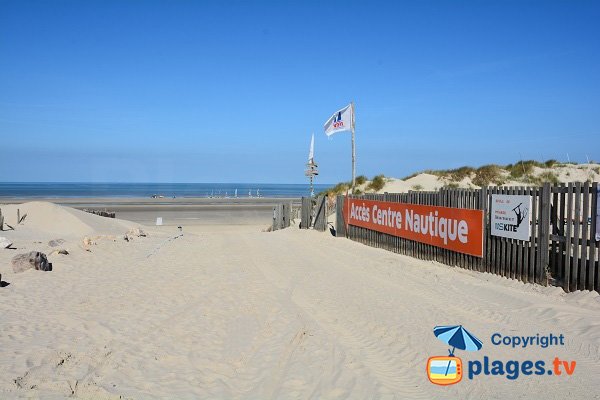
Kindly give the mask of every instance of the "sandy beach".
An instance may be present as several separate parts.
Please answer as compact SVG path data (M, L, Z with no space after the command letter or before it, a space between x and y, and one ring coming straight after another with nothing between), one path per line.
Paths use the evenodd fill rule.
M436 399L559 400L600 399L600 65L600 1L507 2L453 1L310 2L188 1L0 1L0 400L25 399L156 400L399 400Z
M566 295L560 288L532 285L394 254L323 233L299 230L295 227L275 232L261 232L271 220L258 212L244 221L244 226L228 225L226 219L212 224L184 224L182 236L175 226L145 226L125 220L104 218L44 202L33 202L17 206L29 215L21 226L12 221L16 205L1 206L8 222L17 229L0 233L12 241L17 250L0 249L1 288L0 389L1 398L233 398L244 399L485 398L600 398L596 382L600 367L600 300L597 293L577 292ZM513 380L503 376L478 375L447 388L429 383L425 369L428 357L447 354L447 346L432 335L433 326L463 324L485 343L479 353L457 352L465 364L469 360L545 360L549 365L555 357L576 361L576 371L570 376L523 376ZM564 346L515 348L490 344L493 333L505 335L564 335ZM45 252L53 264L52 272L32 271L12 273L11 257L32 250ZM47 241L63 238L69 255L57 254ZM122 240L129 228L142 228L148 236ZM85 236L94 244L82 243Z

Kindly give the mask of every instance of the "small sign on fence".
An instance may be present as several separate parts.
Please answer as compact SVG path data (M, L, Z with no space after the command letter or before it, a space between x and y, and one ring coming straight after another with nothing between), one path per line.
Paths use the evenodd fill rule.
M530 241L531 231L531 196L527 195L512 195L492 194L492 202L490 218L491 230L491 235L527 241Z

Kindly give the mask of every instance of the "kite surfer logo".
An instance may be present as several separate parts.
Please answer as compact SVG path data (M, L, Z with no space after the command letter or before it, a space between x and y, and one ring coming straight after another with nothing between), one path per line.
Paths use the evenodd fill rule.
M528 213L528 209L527 208L521 209L521 207L523 203L521 203L514 208L512 210L516 215L517 221L516 228L518 228L526 217L527 217Z
M482 342L460 325L458 326L436 326L433 330L434 334L438 339L451 346L452 350L448 349L450 355L446 356L435 356L428 359L426 369L430 382L439 385L451 385L460 382L462 378L463 372L462 360L458 357L453 356L456 349L471 351L479 351L482 347Z

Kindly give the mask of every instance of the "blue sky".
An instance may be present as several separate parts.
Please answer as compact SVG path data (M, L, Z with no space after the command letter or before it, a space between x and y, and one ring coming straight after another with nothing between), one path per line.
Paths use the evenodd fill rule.
M591 1L433 1L395 2L105 1L0 1L0 181L209 182L253 182L302 183L311 131L316 133L315 155L321 171L318 182L327 183L350 179L350 134L339 133L327 140L321 127L331 113L353 100L356 104L357 173L372 176L379 173L400 177L422 169L515 162L520 158L573 160L600 159L600 3Z

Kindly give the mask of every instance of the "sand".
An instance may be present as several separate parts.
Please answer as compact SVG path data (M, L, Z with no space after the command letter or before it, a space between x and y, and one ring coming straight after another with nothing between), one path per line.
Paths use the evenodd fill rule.
M22 205L29 217L13 231L0 233L13 241L19 250L0 250L0 274L9 285L0 289L0 398L211 398L234 399L497 398L600 398L597 382L600 371L600 299L597 293L581 292L566 294L561 289L534 285L405 257L323 233L292 228L270 233L260 231L263 224L247 224L244 228L202 224L184 226L182 237L175 226L143 227L149 235L125 242L121 234L137 223L94 216L68 208L39 202ZM480 352L456 351L463 361L489 359L553 361L554 357L578 361L573 376L522 376L513 381L501 376L477 376L446 388L429 383L424 369L429 356L447 355L447 346L433 336L433 326L462 324L485 343ZM71 254L49 256L55 267L51 273L30 270L20 274L11 273L10 260L14 254L32 250L49 251L47 240L63 237ZM496 332L506 335L564 334L565 346L550 348L533 347L519 350L490 344L490 336ZM98 237L89 252L79 246L83 235Z

